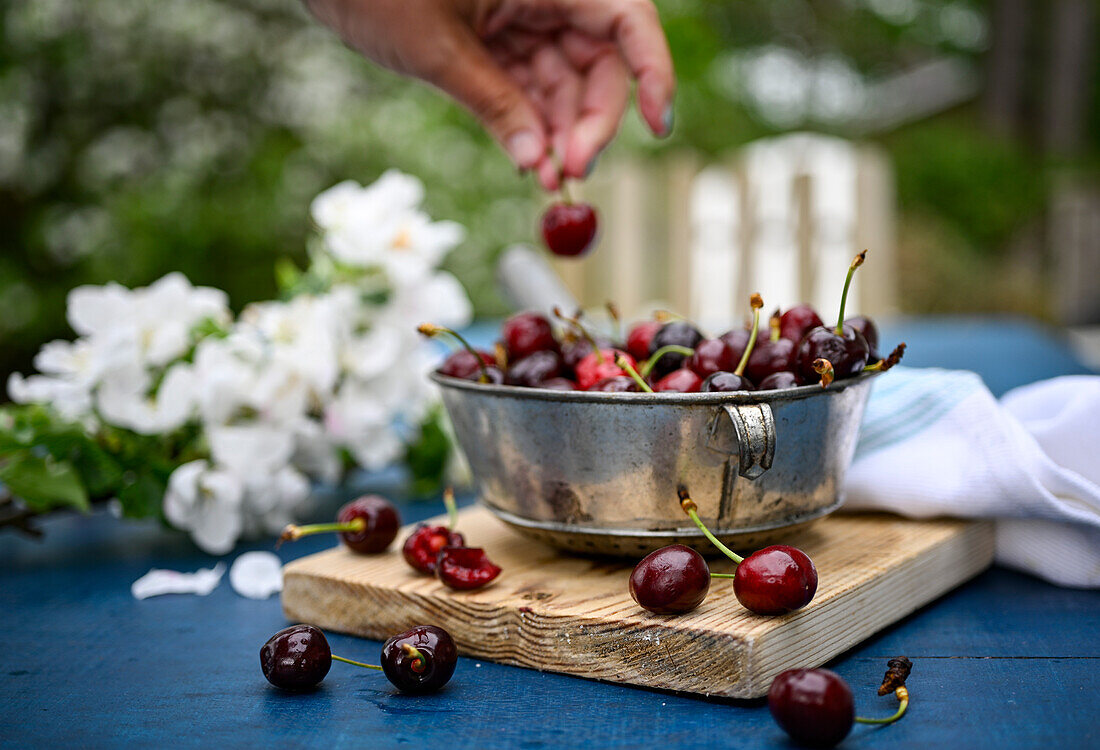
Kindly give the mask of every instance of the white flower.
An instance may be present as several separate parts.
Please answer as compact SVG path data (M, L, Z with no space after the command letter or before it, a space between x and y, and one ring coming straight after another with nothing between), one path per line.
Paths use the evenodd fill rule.
M84 385L59 378L36 375L25 377L19 373L11 373L7 383L7 391L10 398L17 403L39 403L51 405L65 419L77 419L87 414L91 410L92 398L91 393Z
M310 484L305 476L291 466L285 466L271 474L252 473L246 483L246 492L244 506L246 531L250 533L277 533L304 513L310 498Z
M167 520L178 528L189 531L196 544L210 554L224 554L230 550L241 533L242 523L240 510L244 491L241 481L228 471L210 468L206 460L197 460L180 466L171 474L164 500L163 507Z
M272 425L263 423L250 424L229 426L207 426L207 436L212 458L218 465L244 480L272 475L287 465L294 449L293 433L278 429Z
M338 448L331 436L325 432L323 425L313 419L303 419L295 424L294 440L295 448L290 463L307 474L325 482L332 484L340 480L343 468Z
M146 371L136 366L117 370L100 385L96 393L96 404L99 412L108 423L128 428L141 434L152 435L170 432L185 424L193 413L195 386L195 378L190 366L180 362L169 368L154 394L149 395L150 377Z
M369 470L377 470L387 465L400 456L404 446L394 426L398 408L403 405L396 386L402 380L395 378L368 384L357 381L346 382L340 389L335 398L325 409L324 421L326 430L352 454L358 464Z
M471 302L463 287L453 275L447 272L439 271L421 279L418 283L396 289L390 304L383 314L390 325L412 331L418 323L429 322L452 328L463 328L472 321L473 313Z

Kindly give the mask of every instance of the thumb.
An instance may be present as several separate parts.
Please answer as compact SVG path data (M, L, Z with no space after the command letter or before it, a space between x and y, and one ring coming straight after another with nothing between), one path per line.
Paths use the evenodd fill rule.
M548 145L545 126L535 106L520 86L499 66L479 40L466 28L460 28L454 41L453 58L429 81L462 104L476 116L486 130L498 141L518 167L525 169L533 168L545 155Z

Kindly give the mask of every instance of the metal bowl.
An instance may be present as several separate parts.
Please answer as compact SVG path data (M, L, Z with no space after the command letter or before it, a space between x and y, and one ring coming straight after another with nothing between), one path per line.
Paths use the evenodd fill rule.
M459 443L470 464L484 506L520 532L563 549L582 553L636 556L668 544L682 543L710 553L707 541L680 509L676 487L688 487L704 521L725 543L749 549L807 525L839 507L844 476L853 455L873 373L837 382L824 389L817 385L777 391L728 393L627 393L565 392L478 383L436 374L431 377L439 385Z

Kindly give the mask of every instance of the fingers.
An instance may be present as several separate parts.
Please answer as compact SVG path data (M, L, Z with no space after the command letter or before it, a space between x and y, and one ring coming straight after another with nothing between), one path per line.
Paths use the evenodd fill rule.
M536 82L541 90L542 110L549 128L551 145L560 160L565 156L573 126L577 118L583 84L579 72L571 66L557 46L552 44L544 44L535 53L532 59L532 68Z
M459 27L454 30L453 46L448 55L446 64L437 65L423 77L467 107L479 120L485 128L503 147L519 168L524 169L535 168L542 160L547 148L547 133L541 116L518 82L503 69L467 27Z
M612 50L596 58L588 69L580 106L580 114L574 126L563 163L563 172L567 177L584 178L589 174L599 153L610 141L617 131L629 101L629 81L626 69L620 58Z

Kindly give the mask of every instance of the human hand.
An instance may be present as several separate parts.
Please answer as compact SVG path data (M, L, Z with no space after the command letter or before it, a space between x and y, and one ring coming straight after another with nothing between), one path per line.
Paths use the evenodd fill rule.
M522 170L533 169L547 190L558 189L560 177L585 178L598 154L615 135L628 103L631 78L637 81L638 110L655 135L667 135L671 128L674 76L670 54L655 8L650 0L305 0L315 15L366 57L390 69L430 82L470 109Z

